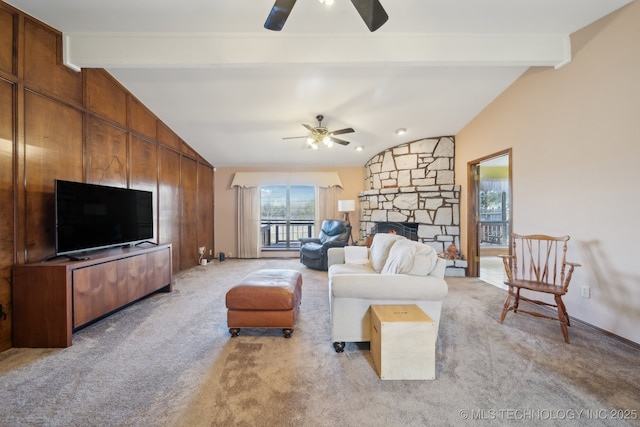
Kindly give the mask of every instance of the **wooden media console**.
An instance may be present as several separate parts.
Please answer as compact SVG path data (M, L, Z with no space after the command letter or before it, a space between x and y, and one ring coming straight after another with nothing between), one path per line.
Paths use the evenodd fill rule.
M71 347L73 332L131 303L158 291L170 292L172 284L172 265L171 244L146 248L130 247L102 250L89 253L87 259L48 261L13 266L13 308L14 312L13 347Z

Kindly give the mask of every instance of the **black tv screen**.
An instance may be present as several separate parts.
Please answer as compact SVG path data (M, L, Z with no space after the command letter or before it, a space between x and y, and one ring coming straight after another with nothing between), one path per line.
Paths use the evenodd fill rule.
M58 180L55 180L55 189L56 254L60 255L87 250L123 245L153 239L153 192Z

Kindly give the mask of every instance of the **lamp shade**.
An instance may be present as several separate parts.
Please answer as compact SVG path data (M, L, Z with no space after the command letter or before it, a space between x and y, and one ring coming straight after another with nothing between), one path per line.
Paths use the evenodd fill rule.
M355 210L355 200L339 200L338 203L338 211L341 212L354 212Z

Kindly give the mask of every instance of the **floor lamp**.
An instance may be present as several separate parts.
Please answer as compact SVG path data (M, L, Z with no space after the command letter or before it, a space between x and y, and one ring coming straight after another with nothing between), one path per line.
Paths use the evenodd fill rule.
M349 222L349 213L355 211L355 200L338 200L338 211L344 213L344 217L343 220ZM351 231L350 230L350 234L348 242L353 242Z

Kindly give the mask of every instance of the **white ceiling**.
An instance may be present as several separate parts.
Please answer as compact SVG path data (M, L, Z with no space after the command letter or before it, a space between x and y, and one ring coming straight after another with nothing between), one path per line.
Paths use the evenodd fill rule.
M76 0L4 0L64 33L64 62L73 67L104 67L117 79L214 166L361 166L376 153L401 143L427 137L454 135L530 66L561 66L570 61L569 35L626 4L632 0L380 0L390 18L376 33L370 33L349 0L337 0L330 8L314 0L298 0L281 33L262 28L274 0L120 0L98 1ZM285 140L281 138L307 135L302 123L316 125L317 114L325 115L324 123L330 130L353 127L357 132L340 136L352 144L313 151L305 147L305 139ZM401 137L393 133L398 127L409 130ZM365 151L357 152L355 146L363 146Z

